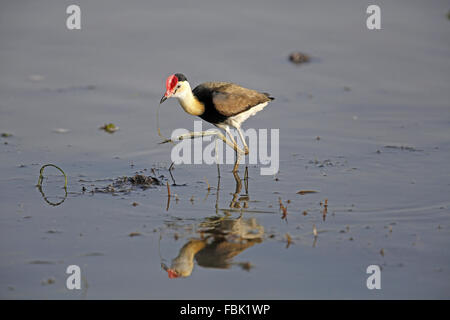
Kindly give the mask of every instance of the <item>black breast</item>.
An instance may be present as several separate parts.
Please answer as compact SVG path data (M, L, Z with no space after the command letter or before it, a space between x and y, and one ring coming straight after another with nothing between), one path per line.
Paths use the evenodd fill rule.
M219 113L216 109L214 105L213 100L212 91L207 89L200 85L193 89L193 94L198 100L204 104L205 108L205 112L201 115L199 117L208 122L213 124L217 124L225 121L228 117Z

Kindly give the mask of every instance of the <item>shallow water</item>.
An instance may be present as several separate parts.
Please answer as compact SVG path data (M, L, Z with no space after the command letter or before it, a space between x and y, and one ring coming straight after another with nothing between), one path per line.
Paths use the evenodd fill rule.
M82 31L68 31L65 27L65 4L54 1L0 4L0 131L13 134L0 140L1 239L0 244L0 298L151 298L155 299L234 298L300 299L305 298L450 298L450 223L450 155L449 26L447 2L381 1L382 31L368 31L365 26L365 1L300 2L248 1L237 6L207 1L149 3L145 1L81 1ZM182 71L193 84L211 80L231 81L270 93L277 99L245 124L245 128L280 128L280 172L274 176L260 176L260 166L250 165L247 191L243 165L236 180L229 165L222 165L219 189L216 166L201 165L179 165L172 172L177 185L172 185L169 206L165 182L173 183L169 173L171 145L159 145L155 116L166 76ZM115 194L92 192L123 176L132 176L137 172L164 177L161 186ZM168 136L176 128L193 129L193 118L183 112L174 100L163 103L160 118L163 133ZM185 245L193 263L188 277L170 280L160 263L170 266ZM48 204L36 187L40 167L48 162L62 167L68 176L68 196L64 200L63 179L54 168L47 168L43 191L50 202L65 201L56 207ZM73 264L82 267L82 291L66 290L66 267ZM373 263L382 267L381 291L366 289L366 268ZM312 63L294 66L286 58L295 49L312 55ZM120 127L113 135L98 129L109 121ZM278 201L288 209L285 220ZM300 190L314 190L318 193L296 194ZM67 133L54 132L57 128L69 129Z

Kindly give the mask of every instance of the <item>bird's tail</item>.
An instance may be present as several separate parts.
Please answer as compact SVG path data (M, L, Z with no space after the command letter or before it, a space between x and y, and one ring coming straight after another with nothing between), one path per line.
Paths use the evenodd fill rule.
M274 100L275 98L270 95L270 93L263 92L264 95L268 97L267 98L271 99L269 100Z

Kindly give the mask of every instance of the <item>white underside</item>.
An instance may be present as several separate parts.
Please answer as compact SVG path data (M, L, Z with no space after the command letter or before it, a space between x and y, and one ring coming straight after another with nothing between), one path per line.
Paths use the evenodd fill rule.
M259 104L246 111L234 116L230 117L223 122L224 123L216 124L216 126L220 128L225 129L226 126L231 126L236 128L240 128L241 124L245 121L250 117L254 115L268 105L268 101L263 103Z

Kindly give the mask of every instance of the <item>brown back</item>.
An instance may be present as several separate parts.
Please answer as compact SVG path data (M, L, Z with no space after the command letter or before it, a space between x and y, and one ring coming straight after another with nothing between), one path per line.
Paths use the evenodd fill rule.
M245 111L259 104L272 100L268 94L259 92L255 90L245 88L233 83L225 82L206 82L196 87L193 91L197 98L206 105L212 103L217 112L224 116L230 117Z

